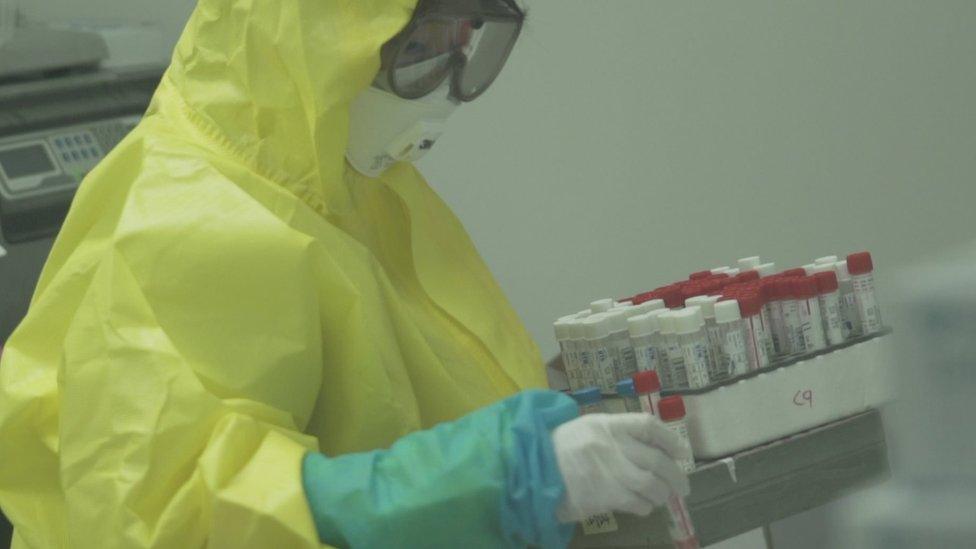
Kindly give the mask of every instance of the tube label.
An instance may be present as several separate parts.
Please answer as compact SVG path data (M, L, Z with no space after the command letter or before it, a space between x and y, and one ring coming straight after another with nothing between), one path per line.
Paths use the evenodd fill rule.
M688 387L694 389L707 387L710 383L708 371L709 369L709 355L707 346L704 336L694 341L684 344L682 347L683 358L688 380Z
M837 292L821 295L819 301L827 341L831 345L838 345L843 343L844 339L839 301L839 296Z
M861 332L866 335L880 332L883 328L883 324L881 318L880 309L876 300L873 275L869 273L863 275L859 275L852 277L853 287L853 293L860 322Z

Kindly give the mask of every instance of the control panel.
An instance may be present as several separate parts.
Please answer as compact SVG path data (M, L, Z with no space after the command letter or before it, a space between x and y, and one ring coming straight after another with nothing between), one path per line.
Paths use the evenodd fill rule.
M84 178L139 122L140 116L122 116L104 120L0 138L0 221L5 239L10 243L57 231L76 190Z

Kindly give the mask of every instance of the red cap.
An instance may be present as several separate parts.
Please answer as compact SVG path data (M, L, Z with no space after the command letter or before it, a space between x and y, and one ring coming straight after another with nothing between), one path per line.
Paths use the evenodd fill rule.
M762 306L762 301L757 293L746 292L739 295L738 298L742 318L750 317L761 313Z
M647 292L636 295L631 302L635 305L639 305L657 298L657 294L654 292Z
M672 309L682 307L684 302L683 293L681 288L672 286L661 289L658 293L659 293L658 297L664 301L666 307Z
M702 288L703 294L708 295L713 295L717 293L726 285L723 281L717 280L710 280L702 284Z
M693 273L689 276L689 280L702 280L712 278L712 273L707 270L705 271L701 271Z
M742 272L734 277L735 281L739 283L746 283L760 280L760 276L758 272L754 270L748 270L743 272Z
M777 279L774 285L774 289L775 299L780 300L787 300L793 298L793 291L791 279L783 277L783 278Z
M684 418L686 414L685 406L682 398L677 395L662 398L658 406L659 407L660 419L663 421L671 421Z
M785 277L806 276L806 271L802 268L793 268L782 272L781 275Z
M766 278L760 280L759 291L762 300L767 303L776 299L776 292L774 286L775 280Z
M645 394L659 392L662 387L657 372L653 371L642 371L632 376L637 394Z
M870 273L873 271L873 263L872 258L869 252L865 251L848 255L847 260L848 272L852 275L858 275Z
M820 272L813 275L817 282L819 293L824 294L834 292L840 287L837 279L836 272L832 271L828 271L826 272Z
M818 293L818 286L816 280L812 277L803 277L792 280L792 286L795 299L810 299L816 297Z

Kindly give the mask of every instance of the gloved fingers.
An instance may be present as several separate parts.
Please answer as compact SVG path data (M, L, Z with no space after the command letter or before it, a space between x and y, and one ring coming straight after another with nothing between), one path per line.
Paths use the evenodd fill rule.
M674 433L655 417L645 413L616 414L608 425L612 434L629 436L647 444L653 445L663 450L674 459L685 459L691 457L690 449L678 435Z
M630 462L622 461L616 467L617 482L620 489L634 493L647 500L657 505L662 505L674 490L670 483L654 472L645 470Z
M626 459L642 470L656 475L674 492L685 497L690 490L688 477L675 461L661 450L655 447L646 445L633 439L625 440L618 442L618 447Z
M639 516L647 516L657 507L663 504L635 492L627 491L620 500L616 506L617 510Z

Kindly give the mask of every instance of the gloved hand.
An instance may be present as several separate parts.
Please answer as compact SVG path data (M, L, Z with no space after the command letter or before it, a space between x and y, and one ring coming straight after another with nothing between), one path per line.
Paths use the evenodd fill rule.
M566 489L566 495L557 511L557 518L563 522L580 521L595 514L616 511L620 511L643 516L648 515L655 507L664 505L673 492L685 497L690 490L687 477L677 464L676 459L690 457L690 448L655 417L644 413L622 414L589 414L560 425L553 432L552 437L558 464Z

